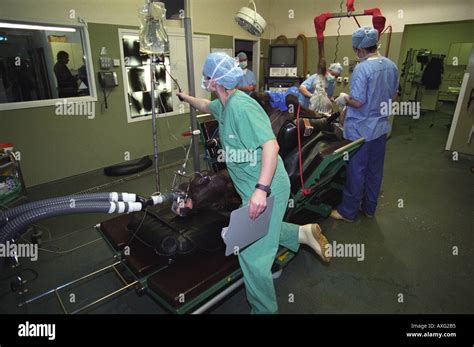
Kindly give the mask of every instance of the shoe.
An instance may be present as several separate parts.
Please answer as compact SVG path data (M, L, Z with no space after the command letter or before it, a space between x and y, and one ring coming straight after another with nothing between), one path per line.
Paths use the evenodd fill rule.
M371 219L374 218L374 215L371 215L365 212L362 208L362 206L359 210L360 212L364 214L367 218Z
M324 262L329 263L331 257L326 256L325 253L327 249L327 247L326 247L329 243L326 237L322 234L322 230L318 224L312 224L311 227L311 231L313 236L320 246L322 255L320 255Z
M342 220L346 222L352 222L354 221L343 217L337 210L338 209L335 209L331 211L330 216L332 218L338 220Z

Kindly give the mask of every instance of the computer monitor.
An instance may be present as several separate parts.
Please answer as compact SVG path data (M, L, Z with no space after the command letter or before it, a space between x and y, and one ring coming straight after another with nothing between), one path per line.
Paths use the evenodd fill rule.
M296 54L297 50L295 45L275 45L270 47L270 66L291 67L297 66Z

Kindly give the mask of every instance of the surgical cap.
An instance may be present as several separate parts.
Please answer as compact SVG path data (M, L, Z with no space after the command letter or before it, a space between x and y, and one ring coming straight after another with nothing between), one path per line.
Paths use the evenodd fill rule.
M240 58L247 60L248 59L246 54L245 52L241 52L237 54L237 58L241 59Z
M358 29L352 34L352 46L359 49L364 48L372 47L377 45L378 39L378 31L371 27L366 26Z
M343 68L341 64L339 63L333 63L329 66L328 70L332 71L336 73L341 74L343 70Z
M239 66L238 62L233 58L226 54L221 52L216 52L208 55L204 64L203 69L203 74L207 76L216 81L216 83L223 86L227 89L232 89L236 87L243 75L243 70Z

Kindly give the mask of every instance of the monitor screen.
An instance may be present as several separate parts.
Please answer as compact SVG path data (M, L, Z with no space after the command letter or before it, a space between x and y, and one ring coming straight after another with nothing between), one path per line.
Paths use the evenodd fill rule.
M296 46L272 46L271 49L271 56L270 65L275 66L296 66Z

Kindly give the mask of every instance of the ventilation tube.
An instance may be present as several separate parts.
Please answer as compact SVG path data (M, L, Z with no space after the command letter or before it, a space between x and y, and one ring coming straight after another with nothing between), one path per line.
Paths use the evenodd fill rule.
M176 193L166 193L153 196L148 200L134 194L122 193L95 193L97 194L72 195L59 198L44 200L23 205L11 210L4 211L4 214L8 213L8 220L0 231L0 244L4 243L8 240L15 238L20 231L30 224L40 220L61 215L85 213L129 213L142 210L145 206L162 204L175 199ZM93 201L86 199L103 199ZM135 200L142 200L136 203ZM121 199L125 201L117 201Z
M115 213L127 213L139 211L141 210L143 205L141 203L133 202L108 202L104 201L92 202L89 201L77 202L73 208L68 200L67 202L60 205L55 205L29 211L17 217L3 227L3 228L0 232L0 244L5 244L7 240L11 240L14 239L29 225L40 220L63 215L93 213L106 213L110 214Z
M95 193L75 195L71 195L38 201L29 203L0 212L0 220L5 219L10 220L26 212L45 207L62 205L66 203L70 205L74 205L79 202L92 201L119 202L117 201L129 202L133 202L137 201L137 195L135 194L111 192L112 193Z

